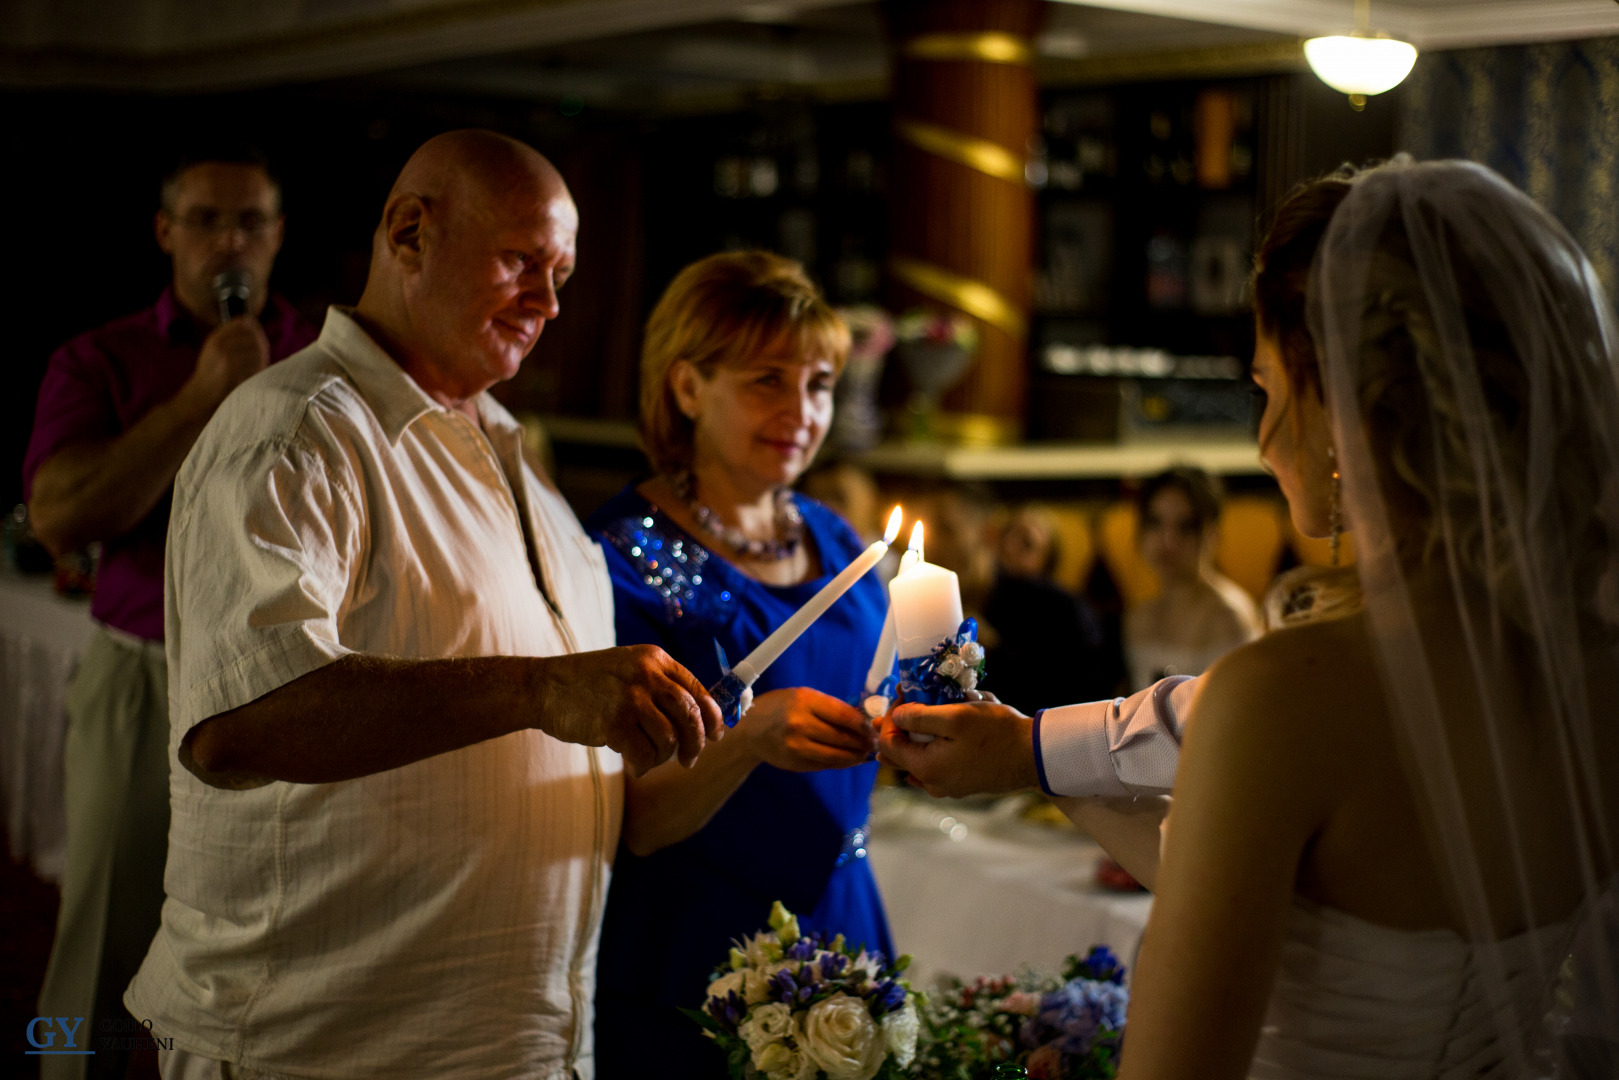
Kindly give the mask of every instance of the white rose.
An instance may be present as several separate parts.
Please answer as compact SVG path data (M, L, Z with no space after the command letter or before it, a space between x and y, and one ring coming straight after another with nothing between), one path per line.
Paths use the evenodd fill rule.
M981 644L977 642L968 642L961 647L960 655L967 666L976 668L979 663L983 661L985 653Z
M977 684L978 678L976 670L970 669L966 669L964 676L956 680L963 690L974 690Z
M804 1018L802 1037L803 1052L832 1080L871 1080L881 1066L886 1055L886 1047L864 1001L839 992L811 1006Z
M919 1017L912 1001L908 1000L902 1010L886 1015L881 1024L881 1033L888 1053L892 1054L900 1068L908 1066L914 1058L920 1025Z
M965 665L959 657L952 655L941 660L937 666L937 673L944 678L954 680L965 670Z
M781 1042L772 1042L753 1055L752 1060L755 1068L764 1073L768 1080L814 1080L817 1070L815 1063L806 1055L790 1048Z
M794 1025L792 1010L787 1005L777 1002L759 1005L751 1010L738 1028L738 1034L754 1054L756 1067L764 1068L758 1064L757 1058L762 1048L793 1033Z
M739 994L746 1003L751 1005L764 1001L768 995L766 979L757 972L749 970L730 972L712 981L709 985L705 999L717 997L724 998L733 991Z
M715 998L725 999L731 992L743 993L745 982L746 971L732 971L710 982L707 989L705 1000Z

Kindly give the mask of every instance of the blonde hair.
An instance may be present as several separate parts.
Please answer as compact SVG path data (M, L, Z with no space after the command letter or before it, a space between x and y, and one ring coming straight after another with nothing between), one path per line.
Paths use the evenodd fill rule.
M713 254L686 267L673 279L649 317L642 351L639 426L641 445L656 472L672 476L690 465L694 425L680 410L669 379L675 363L686 360L706 379L721 364L739 362L767 350L826 356L840 375L851 347L850 332L841 317L829 306L799 263L762 250Z

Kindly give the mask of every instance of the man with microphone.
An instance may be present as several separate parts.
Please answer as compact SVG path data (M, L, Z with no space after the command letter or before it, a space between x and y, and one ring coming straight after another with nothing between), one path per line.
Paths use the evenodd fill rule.
M168 719L163 616L164 548L174 476L220 402L244 379L311 343L318 332L266 286L284 234L280 189L262 157L249 148L232 146L184 157L164 180L154 226L157 244L172 259L173 279L153 306L76 337L53 354L41 388L23 476L36 535L56 554L101 544L92 614L99 626L70 687L66 761L67 853L56 939L39 1003L40 1015L82 1018L90 1045L103 1021L127 1017L120 999L159 925L168 824ZM41 1057L45 1076L124 1075L125 1054L98 1049L94 1056Z

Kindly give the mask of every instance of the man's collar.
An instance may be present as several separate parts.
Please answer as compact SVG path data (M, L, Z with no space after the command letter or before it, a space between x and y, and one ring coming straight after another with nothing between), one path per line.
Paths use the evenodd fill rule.
M442 409L364 329L353 317L353 308L332 305L329 309L318 343L328 347L351 378L378 420L391 446L395 446L406 429L424 414Z
M172 282L162 292L155 306L158 331L165 339L171 342L201 338L196 319L179 301Z

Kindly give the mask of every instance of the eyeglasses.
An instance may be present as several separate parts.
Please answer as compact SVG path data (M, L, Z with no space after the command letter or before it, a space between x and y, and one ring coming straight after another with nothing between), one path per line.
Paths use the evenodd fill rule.
M279 218L257 210L250 210L232 215L209 209L198 209L181 216L165 210L176 225L195 232L217 235L238 230L251 239L273 229Z

